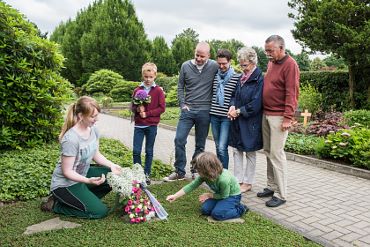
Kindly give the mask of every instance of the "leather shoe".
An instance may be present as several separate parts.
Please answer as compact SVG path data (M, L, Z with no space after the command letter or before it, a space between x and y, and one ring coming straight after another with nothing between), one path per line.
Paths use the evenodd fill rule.
M281 199L277 197L273 196L270 200L265 203L267 207L277 207L285 203L287 201L282 199Z
M268 197L273 196L274 193L275 192L267 188L264 188L263 192L259 192L257 193L257 197Z

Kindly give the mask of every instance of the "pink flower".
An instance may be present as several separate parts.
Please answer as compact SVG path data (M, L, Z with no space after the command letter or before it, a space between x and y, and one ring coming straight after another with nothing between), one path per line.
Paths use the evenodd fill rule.
M130 205L132 205L133 201L132 200L128 200L127 204Z
M131 218L130 221L130 223L135 223L136 222L135 218Z
M125 210L126 213L130 211L130 206L127 205L124 210Z
M141 211L141 209L140 208L136 208L135 211L136 213L140 213Z
M140 218L136 218L136 223L140 223Z

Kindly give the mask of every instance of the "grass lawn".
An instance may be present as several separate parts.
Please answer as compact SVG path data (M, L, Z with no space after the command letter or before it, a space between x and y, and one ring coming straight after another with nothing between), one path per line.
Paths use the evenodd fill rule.
M204 189L199 189L179 199L172 204L165 201L166 196L175 192L188 182L181 182L165 183L157 185L153 185L149 188L169 213L169 221L160 221L131 225L120 220L120 214L119 210L100 220L89 220L61 217L61 219L75 222L81 224L81 227L73 229L65 229L40 233L27 236L22 234L28 226L58 216L51 213L44 213L39 210L40 201L36 200L8 205L0 207L0 246L124 246L320 246L305 239L298 234L288 230L254 213L249 212L243 218L247 221L243 224L217 223L208 223L205 217L199 214L199 204L197 200L198 195L204 192ZM105 199L107 205L113 206L114 196L111 192Z

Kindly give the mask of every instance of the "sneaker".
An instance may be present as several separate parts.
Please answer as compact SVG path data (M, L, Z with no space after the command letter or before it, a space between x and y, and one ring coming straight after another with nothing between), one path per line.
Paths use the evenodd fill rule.
M51 212L53 208L54 204L54 196L52 195L50 195L46 201L42 202L40 207L42 211L47 212Z
M145 175L146 186L147 185L148 187L151 183L151 180L149 176L150 175Z
M183 175L179 175L178 173L174 172L173 173L163 179L165 182L169 182L173 181L184 180L185 178L185 176Z

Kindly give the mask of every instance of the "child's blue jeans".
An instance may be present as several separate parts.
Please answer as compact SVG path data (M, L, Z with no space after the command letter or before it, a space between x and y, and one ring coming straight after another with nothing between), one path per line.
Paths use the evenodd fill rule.
M133 160L134 164L137 163L142 164L141 158L141 154L142 146L144 138L145 136L145 161L144 172L147 176L151 174L151 169L153 157L153 151L155 140L157 133L157 126L149 126L147 127L142 128L138 127L135 127L134 131L133 144Z
M203 215L208 215L212 216L215 220L225 220L234 218L238 218L244 214L248 209L245 205L241 204L240 199L241 201L241 195L239 194L240 195L231 196L227 198L223 199L208 199L202 204L201 211Z

